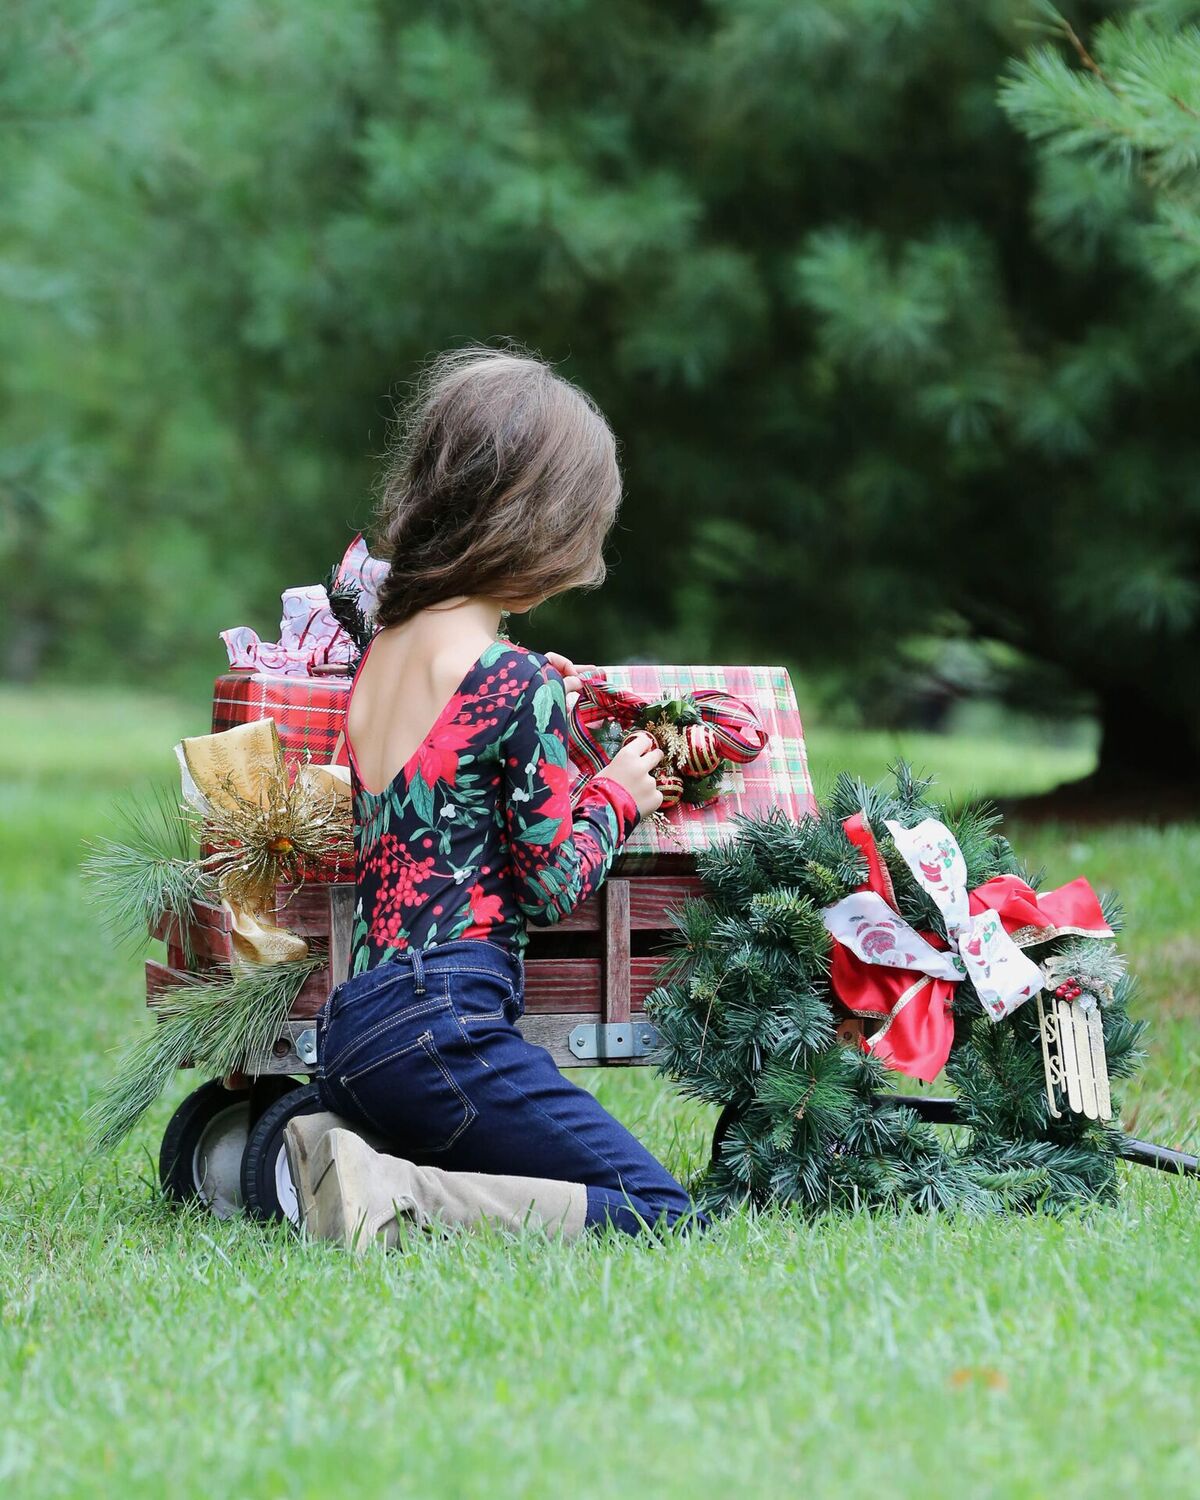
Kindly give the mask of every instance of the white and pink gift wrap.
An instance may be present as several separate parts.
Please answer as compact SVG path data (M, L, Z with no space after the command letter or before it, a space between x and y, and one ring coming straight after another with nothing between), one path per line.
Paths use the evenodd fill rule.
M323 585L312 585L289 589L283 592L279 642L264 642L251 627L236 627L219 633L227 648L230 668L265 671L287 676L308 676L317 667L351 667L353 644L329 609L329 599ZM378 603L378 590L388 568L388 562L370 557L365 540L359 534L351 544L338 567L338 581L354 583L359 589L359 602L365 616L370 619Z

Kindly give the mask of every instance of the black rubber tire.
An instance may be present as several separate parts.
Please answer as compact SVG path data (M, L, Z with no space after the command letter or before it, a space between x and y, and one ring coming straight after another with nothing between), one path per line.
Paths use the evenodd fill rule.
M253 1120L266 1108L300 1087L292 1077L268 1075L243 1090L227 1090L218 1079L207 1082L188 1095L175 1111L164 1132L159 1155L159 1179L165 1195L180 1203L200 1198L218 1217L229 1218L241 1209L240 1158Z
M265 1110L250 1131L242 1157L241 1174L241 1196L246 1212L260 1221L287 1221L298 1227L298 1218L284 1146L284 1131L289 1121L299 1115L317 1113L323 1109L316 1082L292 1091Z
M719 1116L714 1129L711 1151L711 1164L716 1165L720 1158L722 1144L729 1130L741 1116L741 1111L731 1102L724 1106Z

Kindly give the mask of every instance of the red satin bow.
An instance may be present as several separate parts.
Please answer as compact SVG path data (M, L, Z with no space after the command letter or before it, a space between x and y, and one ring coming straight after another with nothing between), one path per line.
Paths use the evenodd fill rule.
M580 695L569 718L569 750L571 757L586 775L600 770L611 757L600 744L596 732L604 722L615 721L627 729L634 724L639 713L652 701L627 691L611 687L603 677L583 678ZM716 689L701 689L688 694L696 705L701 717L714 731L722 757L737 764L745 764L754 760L767 745L768 736L752 707L740 699Z
M862 1045L905 1075L931 1082L945 1065L953 1042L954 1029L950 1006L956 982L868 963L835 939L832 944L831 987L840 1001L857 1014L885 1017L885 1025ZM968 892L971 915L989 909L996 911L1006 931L1022 948L1066 934L1112 936L1095 892L1083 876L1053 891L1040 895L1015 875L1001 875ZM869 877L860 890L871 890L897 909L891 880L866 817L860 813L843 822L849 840L865 854ZM949 946L938 934L926 931L920 935L942 951Z

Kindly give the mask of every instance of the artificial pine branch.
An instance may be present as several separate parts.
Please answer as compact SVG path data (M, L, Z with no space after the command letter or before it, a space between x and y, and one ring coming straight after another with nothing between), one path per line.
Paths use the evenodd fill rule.
M90 851L81 865L89 900L102 908L105 922L120 942L139 947L164 918L171 919L188 967L195 963L191 932L195 901L216 898L215 888L206 870L198 864L190 827L173 795L157 787L145 801L136 796L120 806L118 815L124 826L122 837L84 841Z
M327 964L328 957L311 955L300 960L256 966L235 974L227 969L180 984L155 1009L157 1024L126 1047L108 1084L86 1112L92 1146L97 1150L110 1150L126 1136L158 1098L179 1067L192 1066L208 1076L221 1076L265 1058L283 1029L298 992L311 973Z

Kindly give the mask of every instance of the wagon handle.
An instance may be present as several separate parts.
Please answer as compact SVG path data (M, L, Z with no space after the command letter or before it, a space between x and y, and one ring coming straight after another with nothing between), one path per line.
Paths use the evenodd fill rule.
M1131 1137L1124 1137L1117 1154L1122 1159L1168 1173L1191 1176L1200 1175L1200 1158L1194 1155ZM952 1098L887 1094L873 1096L877 1105L902 1105L911 1109L925 1122L939 1124L961 1123L959 1100ZM741 1114L733 1103L724 1106L713 1135L712 1159L716 1163L725 1135Z

